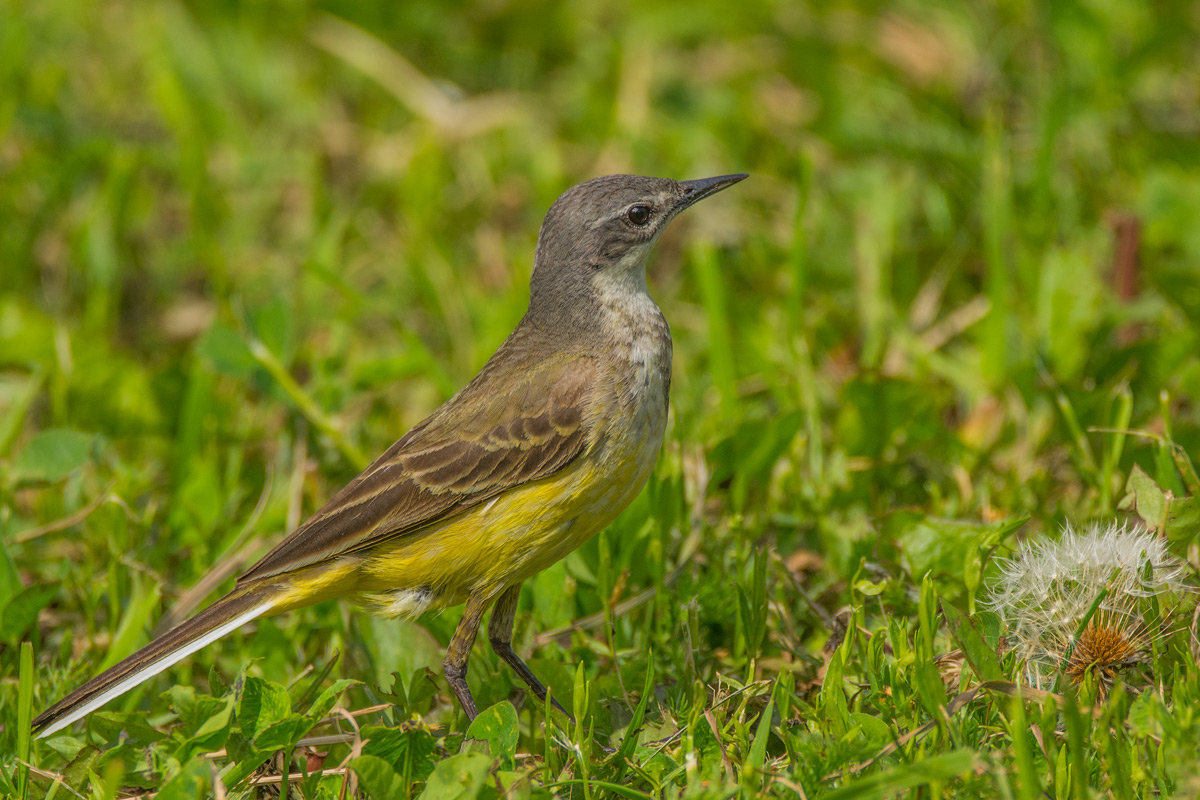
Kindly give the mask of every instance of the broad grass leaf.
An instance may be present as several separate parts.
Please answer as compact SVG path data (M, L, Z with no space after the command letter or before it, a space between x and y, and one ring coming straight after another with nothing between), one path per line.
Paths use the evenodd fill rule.
M1101 256L1094 241L1084 239L1060 246L1050 247L1039 259L1039 279L1032 302L1035 312L1036 335L1039 342L1039 353L1043 353L1054 373L1061 380L1077 381L1086 368L1095 335L1095 329L1104 301L1104 278L1095 265Z
M14 562L4 543L0 540L0 605L7 603L10 599L24 590L23 584ZM0 533L4 533L5 520L0 519Z
M1133 466L1126 484L1126 494L1121 503L1122 508L1131 508L1146 525L1153 530L1165 533L1168 539L1175 542L1190 541L1200 533L1200 497L1176 497L1172 491L1162 489L1138 464Z
M0 296L0 350L6 362L49 365L55 362L55 319L43 311L33 294L25 296L20 293L4 292Z
M313 718L326 716L336 703L339 696L350 687L360 684L362 682L352 679L338 679L329 686L322 690L310 705L305 715Z
M59 770L67 784L71 786L83 786L94 765L100 760L101 752L95 747L91 745L85 745L77 750L70 758L68 763Z
M376 756L362 755L350 761L348 767L357 774L361 787L368 797L380 800L388 800L407 796L407 784L401 775L397 773L387 761Z
M849 712L843 683L846 647L843 642L829 660L827 669L821 685L820 698L820 707L830 724L830 730L837 736L841 736L850 726ZM697 728L698 733L704 730L703 725Z
M872 748L879 748L894 740L894 735L885 721L876 716L860 712L851 712L850 717L851 721Z
M210 797L212 793L213 779L211 761L198 755L193 757L172 777L165 783L155 796L157 800L191 800Z
M46 373L43 368L36 368L27 375L0 372L0 457L7 456L12 445L25 424L30 407L39 395L45 381ZM0 351L4 351L3 338L0 334Z
M1136 751L1131 753L1130 743L1121 724L1111 725L1106 735L1098 738L1105 752L1106 771L1112 786L1113 796L1121 800L1131 800L1135 797L1134 790L1134 778L1131 772L1131 763L1136 756Z
M499 759L502 763L511 765L515 756L519 732L517 712L509 701L502 701L482 710L468 728L467 737L487 742L493 758Z
M541 629L559 627L569 624L574 618L576 599L576 592L564 591L564 586L569 582L566 559L557 562L528 579L523 587L523 593L532 603L536 623Z
M286 718L260 729L253 742L254 746L261 751L284 750L292 746L311 729L317 720L298 715L290 715Z
M745 765L761 772L765 765L767 747L772 719L775 711L775 702L772 696L760 716L746 761Z
M88 462L98 437L81 431L66 429L49 429L36 434L17 456L12 466L12 480L17 484L24 484L44 482L51 483L61 479Z
M88 728L111 741L121 741L136 747L143 747L162 740L166 735L149 724L146 713L100 710L88 716Z
M948 704L948 699L941 674L935 662L921 659L918 655L914 668L913 684L918 697L922 705L930 716L936 718L941 715L943 708Z
M756 658L759 654L767 631L768 611L766 580L766 572L770 557L762 550L755 552L749 593L739 584L737 588L739 613L745 653L748 658Z
M1125 486L1126 494L1121 503L1121 507L1131 509L1151 528L1157 530L1164 522L1170 501L1168 492L1164 491L1141 467L1135 464L1130 473Z
M232 709L232 697L217 698L206 694L198 694L192 686L176 685L164 692L163 696L179 717L181 725L189 729L195 729L206 720L219 713L223 713L226 706Z
M1200 494L1200 477L1186 449L1177 443L1170 442L1160 446L1159 451L1169 448L1171 461L1183 483L1185 490L1191 495Z
M1136 697L1130 705L1126 722L1130 733L1135 736L1150 737L1162 737L1164 729L1164 720L1168 720L1170 716L1165 710L1162 701L1151 692L1144 692Z
M293 306L283 296L277 296L266 303L251 310L250 315L250 324L259 340L285 364L289 363L294 355L295 347L295 312Z
M888 587L890 582L886 580L875 582L865 578L859 580L854 583L853 587L856 592L868 597L875 597L881 595Z
M0 770L0 797L15 798L23 796L23 788L18 784L20 772L8 763L15 757L9 756L4 759L4 765Z
M191 754L195 749L204 750L214 750L223 747L229 735L234 708L234 699L232 694L215 701L217 705L213 708L213 712L199 722L199 726L187 725L187 731L194 731L187 739L182 752ZM208 707L207 703L203 704Z
M625 730L617 755L617 759L627 759L636 747L648 704L650 699L653 695L655 671L652 654L648 653L645 666L644 682L641 694L630 721Z
M142 639L151 615L158 606L161 593L160 586L156 583L147 588L143 588L144 582L139 578L135 578L134 583L135 589L131 592L132 597L122 616L107 653L100 665L101 669L106 669L133 651Z
M14 642L22 636L36 621L39 612L57 596L60 582L36 584L25 588L3 605L3 610L0 614L0 640Z
M952 636L962 649L967 660L980 680L1001 680L1005 678L995 649L987 644L984 636L977 627L980 614L968 616L952 606L944 603L941 609L948 623ZM994 613L987 616L994 618Z
M233 377L245 380L253 376L258 369L258 365L245 342L239 334L230 328L220 325L213 325L195 345L195 349L198 355L210 362L217 372Z
M237 710L237 723L244 736L253 741L259 733L275 723L288 717L290 710L290 702L286 689L279 684L252 676L246 676Z
M430 775L420 796L420 800L472 800L481 796L484 790L491 788L488 782L492 759L480 753L467 751L451 756L439 762Z
M697 717L697 724L692 728L693 745L701 760L709 763L720 760L722 755L722 744L717 738L710 725L701 717Z
M408 782L424 780L432 771L437 760L432 756L437 750L437 742L429 732L417 729L407 731L397 728L378 726L363 726L362 736L365 741L363 748L364 755L377 756L395 768Z
M930 573L935 577L960 576L966 583L965 572L981 553L1026 523L1027 517L1016 517L995 523L984 524L943 519L913 512L903 511L888 515L884 520L883 531L885 536L895 542L901 553L901 559L913 580ZM939 589L945 593L949 587L939 583Z
M936 640L939 626L938 597L932 576L927 575L922 579L918 613L918 626L914 640L916 660L914 666L914 687L922 704L930 715L937 719L948 702L945 687L935 661Z
M390 685L393 671L405 676L412 676L406 689L411 704L416 682L422 681L423 668L430 668L440 675L444 651L427 627L408 620L392 619L372 615L361 621L358 629L365 645L372 655L375 668L374 682L381 686Z

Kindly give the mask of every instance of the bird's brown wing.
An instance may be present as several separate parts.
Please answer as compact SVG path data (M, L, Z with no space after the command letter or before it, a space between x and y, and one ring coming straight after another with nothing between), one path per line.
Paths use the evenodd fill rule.
M562 354L514 369L505 369L503 348L475 380L392 446L309 519L238 579L242 583L276 575L363 550L460 512L516 486L550 476L571 462L585 448L588 438L582 407L597 377L594 359Z

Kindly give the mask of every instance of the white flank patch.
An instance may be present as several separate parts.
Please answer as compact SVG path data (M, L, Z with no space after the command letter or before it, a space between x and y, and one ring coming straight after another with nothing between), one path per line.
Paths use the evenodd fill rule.
M198 638L167 654L113 685L98 695L54 722L38 733L36 738L43 738L69 725L116 698L186 657L270 610L272 603L266 602L209 631Z
M373 613L386 617L397 617L411 619L418 617L430 607L433 598L431 593L427 590L417 589L397 589L391 591L372 594L364 598Z

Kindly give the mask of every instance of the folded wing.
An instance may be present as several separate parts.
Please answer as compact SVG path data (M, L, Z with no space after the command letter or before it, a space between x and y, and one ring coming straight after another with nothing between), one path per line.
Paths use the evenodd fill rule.
M560 354L517 373L498 368L497 360L506 357L503 348L475 380L392 446L310 518L239 578L239 585L365 550L475 506L513 487L551 476L575 459L588 444L588 431L582 409L588 392L594 389L598 371L593 358ZM499 380L494 376L507 373L509 377Z

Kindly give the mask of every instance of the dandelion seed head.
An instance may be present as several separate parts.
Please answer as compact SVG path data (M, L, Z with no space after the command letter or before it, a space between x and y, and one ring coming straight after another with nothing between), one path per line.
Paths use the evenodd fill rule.
M1096 674L1101 691L1109 687L1119 671L1140 662L1160 629L1147 623L1148 597L1176 597L1191 589L1186 565L1170 554L1161 538L1141 527L1114 523L1092 526L1081 533L1067 525L1058 541L1043 539L1026 543L1012 558L999 560L1000 572L983 604L998 614L1006 629L1007 641L1025 665L1028 681L1041 688L1050 688L1061 667L1072 681L1080 684L1088 673Z

